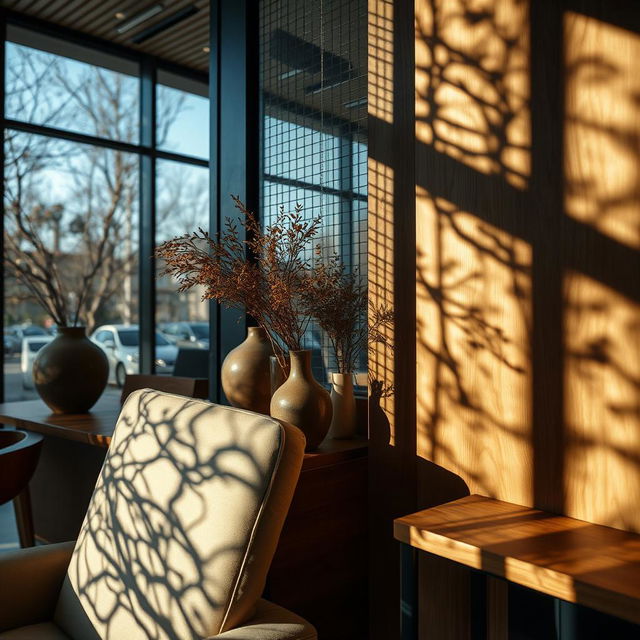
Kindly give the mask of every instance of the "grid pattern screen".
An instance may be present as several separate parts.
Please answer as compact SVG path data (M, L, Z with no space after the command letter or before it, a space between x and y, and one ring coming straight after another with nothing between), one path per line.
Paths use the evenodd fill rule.
M263 225L269 225L282 205L290 211L300 202L306 219L322 216L320 240L326 253L336 252L351 271L355 269L366 282L367 247L366 243L367 229L367 0L260 0L260 19L261 91L263 103L262 130L262 184L260 212ZM319 381L326 382L328 373L336 370L334 357L327 339L316 326L310 325L303 346L314 350L314 373ZM366 354L361 354L358 371L366 371Z

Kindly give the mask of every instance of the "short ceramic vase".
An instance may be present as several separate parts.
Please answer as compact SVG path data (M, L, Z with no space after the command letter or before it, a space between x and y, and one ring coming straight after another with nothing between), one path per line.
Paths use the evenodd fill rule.
M56 414L78 414L88 412L98 399L107 385L109 366L106 354L100 347L88 338L84 327L59 327L57 337L42 348L38 353L33 364L33 375L35 388L42 399Z
M315 380L312 373L311 364L311 350L306 350L290 351L290 358L291 366L288 378L275 392L271 400L271 416L290 423L297 427L304 433L307 442L306 451L316 450L326 436L331 422L332 412L331 398L327 390Z
M332 385L331 394L331 398L333 411L331 424L329 430L328 437L334 439L347 439L355 437L356 427L356 407L353 382L353 374L331 373L331 380Z
M272 347L265 330L259 327L249 327L247 331L247 338L227 355L221 369L221 382L224 393L232 406L241 408L265 414L269 413L271 394L270 364L270 357L273 353Z

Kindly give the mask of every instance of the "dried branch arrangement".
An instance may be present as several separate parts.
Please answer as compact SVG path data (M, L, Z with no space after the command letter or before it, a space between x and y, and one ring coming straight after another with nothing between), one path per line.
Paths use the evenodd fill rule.
M305 287L309 286L310 263L306 256L311 256L313 239L317 235L321 222L319 217L306 222L302 217L302 205L296 205L294 212L287 212L281 206L274 222L263 229L256 217L238 198L232 196L236 206L243 215L239 225L244 228L246 239L241 239L239 229L234 221L227 219L221 232L214 238L202 229L165 242L156 249L156 256L166 263L162 275L170 275L178 280L180 292L201 284L205 290L203 299L213 299L230 308L244 309L266 330L281 366L285 369L284 354L280 342L289 350L300 350L310 318L304 305Z
M178 281L180 292L196 286L204 287L203 299L213 299L228 307L246 310L267 333L281 365L285 369L282 345L291 351L301 349L303 337L311 319L315 319L328 336L335 353L340 373L354 373L359 355L367 346L367 335L376 343L384 340L383 330L392 320L392 312L385 308L371 310L367 321L367 287L360 274L349 272L336 254L324 259L321 246L312 246L321 226L321 219L303 220L302 206L298 204L293 212L287 212L281 207L275 221L263 229L256 217L238 198L232 196L236 207L243 215L239 223L247 239L242 239L238 225L228 218L221 232L214 237L201 229L165 242L156 249L156 256L166 263L161 275L170 275ZM315 251L315 265L310 264Z
M348 272L336 254L327 259L322 257L322 248L318 246L316 250L316 261L313 272L309 277L308 285L304 289L304 302L309 314L316 319L320 327L326 332L336 356L339 373L348 374L355 371L359 355L365 347L367 340L367 324L365 316L367 301L367 286L358 272Z

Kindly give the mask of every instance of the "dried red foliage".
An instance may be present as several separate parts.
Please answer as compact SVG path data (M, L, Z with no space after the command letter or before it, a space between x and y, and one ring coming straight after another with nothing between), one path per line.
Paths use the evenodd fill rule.
M203 299L214 299L227 307L243 309L255 319L266 331L282 366L284 353L277 338L290 350L301 350L303 337L310 319L304 304L305 288L309 286L310 263L304 256L311 254L312 243L321 223L321 219L303 220L302 205L297 204L293 212L287 212L281 206L274 222L263 229L254 214L248 210L238 197L232 196L236 207L244 214L239 224L245 231L246 240L241 238L239 227L234 221L227 219L221 232L213 238L203 229L165 242L155 252L167 265L162 273L178 279L180 292L201 284L205 289Z

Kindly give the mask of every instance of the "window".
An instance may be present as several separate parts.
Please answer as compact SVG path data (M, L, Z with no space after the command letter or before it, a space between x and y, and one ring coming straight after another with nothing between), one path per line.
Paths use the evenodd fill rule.
M305 218L322 217L323 223L319 239L327 253L336 252L351 270L357 270L365 282L367 273L367 129L367 3L363 0L353 0L325 4L322 11L310 0L285 6L277 0L260 0L260 76L263 108L262 121L262 181L260 210L263 224L268 224L281 206L291 210L298 201L303 205ZM317 326L310 325L304 346L314 350L314 374L318 380L326 382L328 372L336 368L329 342ZM360 356L359 370L366 371L366 352Z
M10 40L6 46L6 93L5 114L8 118L43 126L136 144L139 139L139 115L140 114L138 64L111 56L99 55L92 51L67 42L11 26L8 31Z
M142 94L141 67L134 51L126 58L14 25L9 17L6 42L4 151L5 259L5 349L4 390L7 401L35 398L35 391L22 388L19 357L26 326L36 335L51 335L55 319L42 308L42 298L53 299L45 281L50 278L61 292L59 301L71 323L77 314L90 333L104 324L132 325L122 333L125 346L141 349L140 316L149 317L154 309L140 309L141 294L150 287L150 278L139 279L139 267L152 256L140 254L142 247L202 225L208 228L208 86L197 73L156 70L156 122L141 119ZM185 343L199 349L208 349L208 305L200 301L200 293L178 295L176 283L163 280L158 287L158 320L186 322L191 331ZM156 182L141 179L141 158L156 158ZM140 199L155 189L157 210L146 210L141 220ZM143 134L142 127L156 127L156 149L140 144ZM25 268L42 276L41 288L33 288L20 275ZM101 329L94 338L103 344L116 338L113 332ZM154 334L157 346L168 347L172 344L160 330ZM169 360L152 358L164 373L170 373ZM153 230L148 223L153 215L157 226ZM153 361L140 366L153 367Z
M209 111L208 86L160 69L157 75L157 123L156 132L158 148L166 151L179 153L204 159L209 159Z
M53 322L18 275L23 267L39 274L43 279L52 278L62 291L69 321L73 321L76 313L89 328L110 322L127 323L137 322L138 204L139 161L137 155L8 129L5 133L5 295L9 322L31 321L42 327ZM40 294L47 295L44 284Z
M157 209L156 245L173 237L194 231L200 227L205 229L209 228L209 172L207 168L163 160L157 162L156 176ZM164 265L159 262L156 266L159 276L156 280L156 319L158 328L170 337L179 348L209 349L208 303L202 299L204 291L202 287L196 287L184 292L178 292L176 282L168 276L160 276Z

